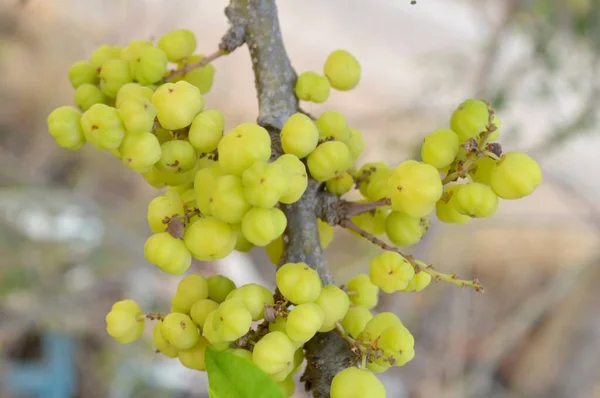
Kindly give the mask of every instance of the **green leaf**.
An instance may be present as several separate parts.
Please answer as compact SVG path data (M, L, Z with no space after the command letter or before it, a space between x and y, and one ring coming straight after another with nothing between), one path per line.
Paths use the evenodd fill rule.
M246 359L235 355L229 352L222 352L208 346L205 352L205 364L209 382L210 398L285 398L282 391L276 383L258 367Z

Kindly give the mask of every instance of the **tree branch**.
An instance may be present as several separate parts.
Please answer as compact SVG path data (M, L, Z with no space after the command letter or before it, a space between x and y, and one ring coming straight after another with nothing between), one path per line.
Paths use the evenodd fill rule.
M297 76L292 66L284 46L279 24L275 0L231 0L229 5L224 11L231 25L220 46L222 50L231 51L246 42L250 53L255 79L259 109L258 123L269 130L273 144L273 156L277 158L282 152L280 146L279 133L286 119L293 114L299 112L298 100L294 91ZM324 284L333 284L333 279L328 269L320 242L319 237L316 211L320 192L318 182L309 177L307 190L299 202L281 207L287 218L288 225L284 234L284 252L281 262L305 262L318 272ZM332 377L349 363L347 359L352 354L347 343L333 332L323 334L319 334L305 346L308 364L303 379L307 388L312 390L314 398L328 398Z
M294 93L296 74L292 66L284 46L278 19L277 8L274 0L231 0L225 12L231 24L230 32L237 32L233 36L237 37L243 30L243 38L248 47L252 62L259 105L259 112L258 123L266 127L281 129L286 119L292 114L298 112L298 101ZM222 43L222 47L227 45L229 43ZM239 43L234 41L234 45Z

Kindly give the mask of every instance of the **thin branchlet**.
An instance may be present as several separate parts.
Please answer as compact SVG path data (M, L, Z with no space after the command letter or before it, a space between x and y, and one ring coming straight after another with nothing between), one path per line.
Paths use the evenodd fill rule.
M433 269L433 266L424 264L418 261L411 255L404 254L399 248L388 244L384 241L369 233L358 226L348 219L344 219L340 221L339 225L358 234L384 250L396 252L406 258L414 268L416 273L420 272L424 272L428 274L437 282L442 280L451 283L460 287L472 287L475 291L483 293L484 289L477 279L471 280L462 280L455 274L442 273Z

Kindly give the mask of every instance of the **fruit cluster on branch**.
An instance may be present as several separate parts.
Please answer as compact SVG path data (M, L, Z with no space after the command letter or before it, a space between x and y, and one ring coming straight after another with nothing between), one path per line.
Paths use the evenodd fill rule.
M168 313L145 312L130 298L115 303L106 317L107 331L117 341L126 345L141 338L146 320L154 321L153 340L157 352L195 370L212 372L204 355L209 349L245 358L278 386L277 396L290 396L294 391L293 377L307 359L303 381L315 397L385 397L385 390L375 374L409 363L415 355L414 338L395 313L372 313L381 291L388 294L420 292L435 280L483 291L478 281L461 280L454 274L442 273L399 249L417 244L427 232L433 214L444 223L460 224L495 215L501 200L514 200L531 194L541 182L541 168L525 152L504 152L498 141L502 123L488 102L468 98L453 111L448 125L425 136L420 160L407 160L394 165L378 162L359 164L364 145L362 135L340 111L326 111L313 118L300 110L299 101L326 102L332 90L348 91L360 84L361 65L348 50L333 50L324 62L322 72L306 71L296 76L283 46L273 0L233 0L225 11L231 25L218 50L207 56L196 54L197 42L193 32L182 28L165 34L156 43L136 40L123 47L105 45L71 67L67 75L75 91L74 105L57 108L47 118L48 129L58 146L75 151L87 143L112 154L152 186L164 190L148 203L147 219L151 231L144 248L146 260L171 276L186 274L194 259L204 261L226 258L232 251L264 250L277 269L275 292L253 282L239 287L223 276L184 275L176 290ZM226 129L226 116L219 110L207 108L204 95L212 88L216 68L210 63L246 43L253 61L259 104L259 119ZM332 280L322 254L333 238L335 225L347 229L359 239L367 239L384 250L370 261L368 273L358 274L341 287ZM342 198L356 188L364 199L352 202ZM211 396L218 397L221 386L211 383Z

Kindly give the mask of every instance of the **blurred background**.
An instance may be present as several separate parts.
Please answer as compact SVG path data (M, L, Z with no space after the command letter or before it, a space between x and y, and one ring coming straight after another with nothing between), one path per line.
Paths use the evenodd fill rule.
M600 2L592 0L422 0L411 6L409 0L307 0L299 2L279 2L280 19L287 49L297 71L320 70L329 51L346 48L360 60L364 73L359 87L348 93L333 92L326 105L306 105L305 110L315 114L328 109L343 111L352 125L362 131L368 146L360 162L382 160L394 164L416 155L424 134L448 124L451 111L468 96L489 99L502 120L501 142L505 150L528 150L541 163L545 180L533 196L514 202L503 201L495 217L461 226L434 223L421 244L408 250L441 271L458 273L463 278L479 277L486 289L484 295L441 283L430 286L423 293L382 296L377 311L395 311L415 336L417 355L411 363L382 375L389 397L434 398L525 397L600 398L600 183L600 142L598 112L600 97ZM133 39L153 39L174 28L189 28L197 34L200 53L213 53L227 25L223 12L225 0L85 0L1 0L0 5L0 361L0 397L89 398L177 397L206 398L206 376L153 353L149 323L145 341L127 346L117 345L105 332L104 317L114 300L135 298L146 311L166 311L179 278L164 275L143 259L143 245L150 232L146 224L146 205L158 192L108 154L86 147L76 153L59 149L46 131L45 118L53 108L73 102L73 92L65 73L72 62L85 59L98 44L123 45ZM228 128L256 118L257 104L248 52L243 48L214 63L217 71L212 91L206 96L209 107L224 111ZM223 261L194 265L196 272L225 274L239 284L255 282L273 285L274 268L260 249L247 254L235 253ZM368 261L379 249L340 230L326 254L338 283L368 269ZM37 395L23 391L39 386ZM299 384L296 397L306 396Z

